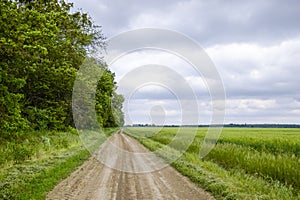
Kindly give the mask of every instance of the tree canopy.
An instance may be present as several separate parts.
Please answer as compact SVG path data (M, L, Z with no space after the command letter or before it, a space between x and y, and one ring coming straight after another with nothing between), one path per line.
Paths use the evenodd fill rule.
M0 3L1 14L0 23L0 129L1 133L8 135L14 134L22 130L35 129L45 129L62 130L74 125L72 117L72 89L76 75L84 59L89 56L94 49L103 49L105 46L105 38L102 33L101 27L95 25L87 14L79 11L75 12L71 12L72 4L68 3L63 0L21 0L17 1L7 0L2 0ZM122 107L123 97L115 93L116 85L114 81L114 75L103 63L98 66L104 68L104 75L99 79L96 95L96 109L99 122L103 127L107 127L119 125L123 123Z

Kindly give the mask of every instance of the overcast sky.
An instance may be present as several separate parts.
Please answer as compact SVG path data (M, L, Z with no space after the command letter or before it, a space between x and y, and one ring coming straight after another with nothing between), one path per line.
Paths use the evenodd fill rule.
M75 8L81 8L90 15L96 24L101 25L104 35L109 38L129 30L148 27L173 30L182 33L196 41L205 51L214 63L223 81L226 94L226 110L225 123L300 123L300 1L296 0L277 1L273 0L262 1L258 0L249 1L231 0L227 1L215 0L208 1L200 0L167 0L163 1L117 0L73 0ZM187 101L180 101L174 92L183 88L179 81L172 86L166 87L162 84L152 84L138 85L130 98L126 102L126 123L151 123L182 124L182 110ZM176 71L180 76L177 80L185 80L194 91L197 98L198 110L188 115L199 115L200 123L209 123L212 115L212 108L209 93L202 78L194 74L187 63L175 56L165 52L159 51L144 50L126 55L118 60L110 67L116 74L117 81L121 81L124 76L144 65L160 65L167 66ZM124 81L124 85L119 88L125 87L128 82ZM146 73L140 75L147 77ZM165 74L157 72L161 75Z

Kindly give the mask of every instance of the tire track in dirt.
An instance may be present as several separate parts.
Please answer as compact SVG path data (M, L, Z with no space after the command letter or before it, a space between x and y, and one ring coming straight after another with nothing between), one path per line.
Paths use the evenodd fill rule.
M129 171L138 171L143 167L147 168L149 164L153 164L154 160L143 156L136 157L124 156L124 154L116 153L115 148L121 149L127 152L136 152L145 153L149 152L145 147L135 140L119 131L111 136L99 149L99 151L68 177L62 181L47 195L46 199L53 199L58 200L65 199L84 200L82 199L127 200L131 200L135 199L140 200L168 200L181 199L198 200L210 200L214 199L211 195L195 185L186 177L183 176L170 166L164 168L153 172L143 173L133 173ZM103 159L103 155L105 159L109 159L109 168L98 161ZM116 169L130 169L131 170L118 170ZM160 158L155 158L155 160L160 160Z

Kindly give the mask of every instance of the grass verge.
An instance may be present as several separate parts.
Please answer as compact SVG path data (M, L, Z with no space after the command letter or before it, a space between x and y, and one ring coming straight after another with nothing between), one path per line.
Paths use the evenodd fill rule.
M90 157L90 153L81 143L78 135L70 132L66 133L61 133L45 132L42 134L35 134L36 138L34 136L30 136L30 140L24 144L25 143L20 143L19 145L24 148L31 149L31 146L38 148L37 153L32 154L32 156L20 161L16 160L10 160L4 163L2 163L0 171L0 199L45 199L46 194L60 181L66 177L86 160ZM42 136L44 137L51 138L50 145L38 144L34 141L41 141ZM93 146L89 148L89 150L97 148L104 140L98 140L97 142L93 142ZM104 131L107 137L117 129L108 129ZM11 151L2 146L2 154ZM60 144L62 135L64 139L63 145ZM89 133L89 135L97 134L99 133ZM18 146L17 143L13 145Z

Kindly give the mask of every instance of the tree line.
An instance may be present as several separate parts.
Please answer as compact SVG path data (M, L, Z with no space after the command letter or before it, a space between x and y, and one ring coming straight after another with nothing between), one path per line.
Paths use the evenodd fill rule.
M79 69L84 60L90 57L95 49L105 49L105 39L100 26L95 25L87 14L81 11L71 12L73 4L62 0L1 0L0 5L1 12L0 25L0 128L1 136L13 137L27 130L41 130L45 129L56 130L65 130L75 125L72 116L72 91L74 82ZM95 97L97 118L101 127L112 127L123 124L122 104L125 99L115 92L116 86L114 75L102 61L96 64L104 71L98 83Z

